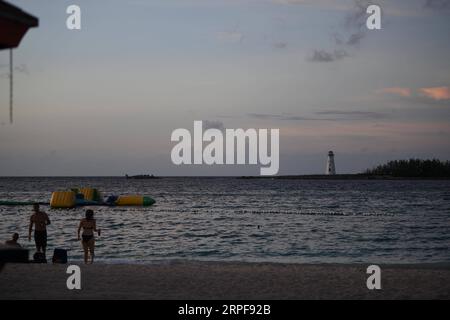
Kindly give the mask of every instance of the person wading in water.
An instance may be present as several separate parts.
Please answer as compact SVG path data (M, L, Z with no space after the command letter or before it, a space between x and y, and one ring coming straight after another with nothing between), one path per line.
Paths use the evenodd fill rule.
M37 252L41 253L42 252L45 257L46 252L47 242L47 226L51 224L51 222L48 216L45 212L41 211L40 210L39 204L34 204L33 209L34 213L32 215L30 219L29 230L29 241L31 241L31 237L33 229L34 224L34 238Z
M101 230L96 228L96 221L94 218L94 214L93 210L86 210L85 218L81 220L79 225L77 235L78 233L78 240L81 240L84 253L84 263L88 265L89 257L90 255L91 265L94 261L94 255L95 243L94 232L97 232L100 237ZM83 228L81 239L80 237L80 233Z

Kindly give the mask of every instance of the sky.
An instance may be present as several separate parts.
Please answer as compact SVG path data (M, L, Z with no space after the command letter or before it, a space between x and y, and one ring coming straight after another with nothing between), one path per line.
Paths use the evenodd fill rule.
M14 104L15 121L9 125L9 108L8 51L0 51L0 176L96 176L152 173L158 175L259 175L259 165L175 166L171 161L170 153L175 144L170 139L172 131L178 128L193 130L193 122L200 119L217 128L280 128L280 174L324 174L328 150L334 150L337 173L356 173L393 159L418 158L450 159L450 0L370 1L382 8L382 30L368 30L365 26L367 1L339 0L99 0L43 1L9 0L14 4L39 18L39 27L30 30L15 51ZM81 30L68 30L66 9L71 3L81 7Z

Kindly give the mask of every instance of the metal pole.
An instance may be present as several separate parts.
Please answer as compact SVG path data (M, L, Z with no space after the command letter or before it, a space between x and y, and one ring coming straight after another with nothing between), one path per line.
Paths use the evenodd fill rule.
M13 121L13 50L11 47L10 52L10 122L12 125Z

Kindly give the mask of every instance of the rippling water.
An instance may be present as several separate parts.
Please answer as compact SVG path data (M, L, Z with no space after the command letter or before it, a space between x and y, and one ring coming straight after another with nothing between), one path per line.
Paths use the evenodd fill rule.
M257 179L249 180L230 178L167 178L155 180L128 180L121 178L0 178L0 199L48 201L52 191L81 186L97 187L105 194L141 194L153 196L157 202L150 208L116 207L94 207L98 225L102 230L102 236L97 239L97 258L106 262L148 262L170 259L323 263L361 262L366 263L405 263L450 262L450 181L345 181ZM76 231L79 219L83 217L85 208L56 210L44 207L53 222L49 229L49 252L55 247L70 248L70 260L82 260L81 244L76 240ZM20 232L22 245L33 250L33 244L26 239L31 207L0 207L0 239L8 240L13 232Z

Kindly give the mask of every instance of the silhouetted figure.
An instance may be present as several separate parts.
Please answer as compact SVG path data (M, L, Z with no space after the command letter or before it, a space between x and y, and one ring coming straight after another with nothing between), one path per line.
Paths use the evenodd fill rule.
M41 253L45 256L46 252L47 242L47 225L50 225L50 220L48 216L45 212L41 211L40 210L39 204L34 204L33 207L34 212L30 218L29 233L29 241L31 241L31 236L33 229L34 225L34 237L37 253Z
M5 244L6 245L10 247L21 248L22 248L20 244L18 243L19 235L18 233L14 233L11 240L6 241Z
M89 264L88 263L90 255L91 261L91 265L94 261L94 257L95 241L94 232L97 232L100 237L101 230L96 228L96 221L94 218L94 214L93 210L86 210L85 218L81 220L78 229L78 240L81 240L84 252L84 260L85 264ZM80 232L83 228L82 236L80 239Z

